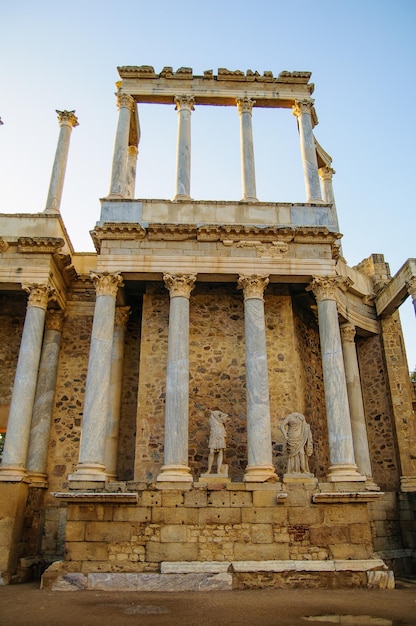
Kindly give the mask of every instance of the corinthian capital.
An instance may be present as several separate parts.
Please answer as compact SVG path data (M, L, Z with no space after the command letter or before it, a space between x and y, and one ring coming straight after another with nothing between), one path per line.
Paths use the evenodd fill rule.
M340 325L340 330L342 342L349 342L353 343L355 338L356 333L356 329L354 324L348 322Z
M79 125L78 120L78 119L75 115L75 110L71 111L63 110L65 111L55 110L58 115L58 119L60 126L64 125L68 125L72 127L75 127Z
M134 100L132 96L126 93L118 93L116 94L117 102L117 106L119 109L122 108L129 108L127 109L133 110L135 101Z
M264 291L267 286L269 282L268 275L240 275L238 281L238 288L243 289L244 299L245 300L256 298L257 299L264 299L263 297Z
M117 273L113 273L105 272L101 274L97 274L92 271L90 274L96 288L96 295L99 296L104 295L108 295L116 297L118 288L123 286L123 280L121 275Z
M295 116L298 117L303 114L307 114L311 115L314 102L314 100L312 99L305 99L303 100L296 100L294 105L292 107L292 111Z
M171 298L176 297L185 297L189 299L195 283L197 276L194 274L178 274L174 275L167 273L163 274L163 278L165 285L169 291Z
M337 300L337 294L338 288L345 292L352 283L352 281L348 277L338 276L332 277L315 277L306 289L308 291L312 291L318 303L324 300Z
M60 310L53 309L49 309L46 316L45 321L45 330L54 330L61 331L62 329L64 317L64 311Z
M238 98L236 99L237 107L239 115L243 115L241 114L245 112L252 114L252 108L256 101L248 97L243 97L245 98Z
M41 308L46 310L49 301L55 299L55 290L51 286L47 284L43 284L33 283L34 284L23 285L23 290L29 294L28 301L28 307L36 307Z
M318 172L322 180L329 180L331 181L334 174L336 173L335 170L328 165L324 165L323 167L319 168Z
M122 327L126 326L129 316L130 316L131 308L130 306L118 306L116 307L115 316L115 326Z
M174 100L175 102L175 110L181 111L182 109L192 111L194 110L194 106L195 100L193 96L182 95L180 96L175 96Z

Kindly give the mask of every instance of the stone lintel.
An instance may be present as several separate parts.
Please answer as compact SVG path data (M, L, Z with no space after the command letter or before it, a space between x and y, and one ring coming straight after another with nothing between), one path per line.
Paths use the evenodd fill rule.
M122 504L138 503L138 492L95 492L82 492L80 491L71 493L67 492L52 492L51 495L56 498L64 502L75 504L92 503L118 503Z
M416 278L416 258L410 258L405 263L398 271L395 275L382 289L377 295L375 302L378 315L385 317L392 314L406 299L409 295L408 286L409 281Z
M312 502L317 504L324 503L334 504L339 503L364 503L373 501L384 495L384 492L376 491L354 492L335 492L324 492L312 495Z

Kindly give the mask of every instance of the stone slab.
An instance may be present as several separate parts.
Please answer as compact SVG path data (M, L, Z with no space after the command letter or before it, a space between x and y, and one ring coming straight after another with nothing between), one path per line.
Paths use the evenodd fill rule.
M338 560L334 561L336 571L368 571L372 570L381 569L385 570L387 567L382 559L370 559L368 560Z
M162 574L151 573L147 574L131 573L114 573L110 574L92 573L88 575L87 589L91 590L110 591L160 591L167 592L190 591L209 591L232 590L232 575L225 573L216 573Z
M161 562L161 574L171 574L175 573L177 574L200 573L216 573L227 572L231 564L229 561L208 561L204 562L196 561L189 561L185 562Z

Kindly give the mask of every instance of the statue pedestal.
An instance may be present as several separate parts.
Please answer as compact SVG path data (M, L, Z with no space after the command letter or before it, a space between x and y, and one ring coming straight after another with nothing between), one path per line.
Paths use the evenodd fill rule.
M228 476L228 465L223 464L221 468L221 472L213 473L207 473L201 474L200 479L199 477L199 482L206 483L221 483L225 484L231 482L231 480Z
M314 485L314 486L318 484L318 480L314 476L313 474L309 473L302 473L288 473L284 474L283 479L283 484L303 484Z

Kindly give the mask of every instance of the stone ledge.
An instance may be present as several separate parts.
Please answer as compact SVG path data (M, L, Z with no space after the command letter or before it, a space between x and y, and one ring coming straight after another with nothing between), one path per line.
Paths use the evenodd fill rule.
M178 574L197 573L216 573L227 572L231 564L231 561L208 561L204 562L198 561L185 561L179 562L165 561L160 564L161 572L163 574L170 574L174 573Z
M278 561L235 561L231 562L232 568L234 572L275 572L298 571L296 572L307 571L315 572L324 571L367 571L380 569L384 571L387 567L382 559L369 559L367 560L341 560L325 561L321 560L311 561L307 560L291 561L284 560Z
M367 491L363 492L324 492L312 495L312 502L316 504L325 503L332 504L341 503L365 503L373 501L384 495L384 492L376 491L372 492Z
M138 503L138 493L134 492L89 492L51 492L52 496L64 502L76 504L91 503L116 503L120 504L127 503Z

